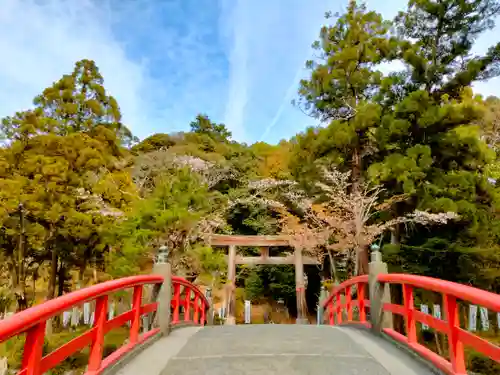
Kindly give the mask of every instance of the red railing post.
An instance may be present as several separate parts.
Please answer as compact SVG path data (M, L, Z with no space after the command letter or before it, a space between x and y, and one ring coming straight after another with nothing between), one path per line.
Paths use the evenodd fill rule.
M191 316L190 312L191 306L191 290L189 287L185 286L184 289L185 296L184 301L184 321L187 322L191 320Z
M105 295L98 298L96 302L96 305L93 331L94 329L94 336L90 348L88 368L88 372L96 372L100 369L102 358L104 346L104 332L105 324L107 319L108 301L108 297L109 296Z
M413 287L407 284L403 284L403 295L405 315L404 316L407 336L409 344L417 342L417 338L416 323L414 317L414 306Z
M194 303L194 309L193 322L196 324L200 323L199 322L199 308L200 310L199 302L199 298L197 294L195 294Z
M359 321L363 323L366 322L365 300L365 284L363 283L358 283L358 301L359 317Z
M142 295L143 289L142 285L134 286L132 306L133 314L131 323L130 334L130 343L136 343L138 342L140 326L141 317Z
M336 308L337 320L337 324L341 324L342 322L342 308L341 295L340 291L336 293Z
M22 370L26 370L26 375L41 375L40 368L40 364L43 354L43 349L45 332L46 322L43 322L36 325L32 328L26 333L27 337L25 342L24 349L22 364Z
M460 327L460 324L456 299L454 296L443 294L445 315L448 323L448 338L450 362L454 373L458 375L467 374L465 362L464 349L462 342L459 340L458 335Z
M334 303L333 296L328 304L328 308L329 324L333 326L334 324L335 326L335 318Z
M174 309L173 315L172 324L175 324L179 322L180 308L180 293L181 285L177 283L175 284L174 285L174 296L172 302Z
M353 319L351 318L353 317L352 308L351 302L352 302L351 290L351 286L347 286L345 290L346 307L347 311L347 322L352 322Z

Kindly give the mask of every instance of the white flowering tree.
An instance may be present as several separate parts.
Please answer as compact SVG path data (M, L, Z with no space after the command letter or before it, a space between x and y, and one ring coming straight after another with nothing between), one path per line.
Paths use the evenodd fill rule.
M417 210L404 216L394 217L388 220L375 219L376 214L387 211L397 202L407 199L407 196L396 196L386 199L382 198L383 189L379 186L370 186L366 183L358 189L350 189L350 172L341 172L335 168L328 169L323 168L323 181L315 183L320 192L316 197L309 197L292 181L277 181L268 179L254 182L248 187L255 192L251 199L266 202L282 212L283 232L289 235L294 246L301 248L321 258L329 254L332 261L331 251L345 251L351 258L355 266L354 274L364 274L368 272L368 264L369 246L376 238L397 225L412 223L424 225L444 224L458 217L454 212L434 213Z

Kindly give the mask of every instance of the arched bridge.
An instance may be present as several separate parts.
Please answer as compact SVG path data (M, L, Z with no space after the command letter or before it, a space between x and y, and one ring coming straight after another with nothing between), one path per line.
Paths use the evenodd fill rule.
M333 288L328 298L322 302L324 314L322 325L210 325L210 302L196 286L182 278L170 276L168 264L157 268L157 274L131 277L110 281L71 293L28 309L0 322L0 343L19 335L25 335L23 358L17 374L38 375L46 373L73 354L88 348L88 363L85 374L157 375L226 374L365 374L370 375L467 374L466 355L470 349L478 352L496 362L500 362L500 347L464 328L461 309L467 303L481 306L496 314L500 312L500 295L463 285L421 276L383 273L380 260L374 258L370 264L370 274L351 279ZM65 311L89 301L96 301L92 328L48 354L44 348L47 321ZM110 318L108 314L108 296L126 289L133 289L131 310ZM105 335L128 322L130 329L129 338L123 346L104 358L103 354ZM444 349L438 354L419 342L421 323L443 334ZM415 306L427 292L442 309L442 317L425 314ZM391 285L400 285L402 290L402 303L396 303L391 297ZM400 317L404 327L395 328L396 316Z

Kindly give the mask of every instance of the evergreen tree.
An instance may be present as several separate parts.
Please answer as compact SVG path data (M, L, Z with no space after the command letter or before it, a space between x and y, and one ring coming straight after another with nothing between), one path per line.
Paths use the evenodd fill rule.
M136 140L128 128L122 124L121 112L116 99L112 96L108 95L104 87L104 80L94 61L84 59L76 63L73 72L69 75L65 75L50 87L45 89L42 94L34 98L34 104L44 112L42 116L53 120L54 128L50 130L60 135L64 135L74 132L94 132L100 127L106 128L117 134L117 138L123 145L129 145Z
M213 122L206 115L198 114L195 121L191 122L190 126L192 132L207 135L216 141L220 141L227 142L231 138L232 134L226 127L224 124L217 124Z
M373 99L378 93L382 75L377 69L377 64L393 59L396 40L389 37L390 24L384 21L380 15L372 11L367 11L365 5L359 5L354 1L350 1L347 12L338 18L335 24L321 28L320 40L313 44L313 48L320 52L317 61L308 61L307 66L312 70L311 77L307 80L302 80L299 91L300 103L312 116L330 122L326 128L308 129L305 134L295 139L296 151L291 167L297 177L306 177L308 169L314 171L313 163L317 161L333 162L351 171L352 185L353 190L357 190L363 177L364 165L369 162L370 156L374 151L374 131L380 120L381 108Z
M407 194L412 198L400 204L397 209L400 214L416 208L438 211L452 211L461 215L461 222L434 233L423 235L419 232L405 241L410 245L435 252L442 252L443 240L447 245L448 270L452 273L440 274L434 268L432 276L455 279L474 266L469 261L473 258L479 263L478 256L459 255L470 248L478 254L478 249L496 250L499 237L498 226L498 190L488 180L488 167L495 159L495 154L481 138L480 130L475 124L483 115L481 98L474 96L469 86L472 82L489 78L497 73L499 45L494 46L483 56L470 57L470 52L474 41L480 33L493 25L493 18L499 12L498 1L479 0L470 2L442 1L410 1L407 11L400 13L396 20L397 29L404 40L400 45L401 61L406 65L406 71L390 77L383 85L381 92L391 99L385 102L389 110L384 113L376 135L381 161L369 166L369 174L375 181L384 183L391 194ZM402 94L398 97L388 95L396 91ZM453 251L460 253L454 258ZM458 263L450 264L453 258ZM465 272L456 272L458 267Z

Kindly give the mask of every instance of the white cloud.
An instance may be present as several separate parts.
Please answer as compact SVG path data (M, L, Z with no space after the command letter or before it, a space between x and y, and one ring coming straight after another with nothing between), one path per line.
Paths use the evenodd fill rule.
M0 50L2 54L0 61L0 116L10 115L17 111L31 107L32 99L46 87L63 75L72 71L75 62L83 58L95 59L105 79L106 86L111 94L117 98L122 108L125 121L135 127L143 121L141 93L144 89L146 73L144 66L127 58L124 48L116 39L104 18L105 14L98 8L96 3L87 0L69 1L3 0L0 9Z
M221 24L226 38L230 67L229 93L226 106L225 121L230 128L244 134L244 139L248 141L257 141L263 136L268 141L267 136L272 133L273 128L281 128L280 133L288 135L290 129L296 128L296 123L284 124L283 120L290 117L290 112L297 112L290 103L298 87L298 82L304 73L303 68L306 60L311 57L311 44L315 40L324 21L324 13L328 10L329 2L325 0L319 0L314 2L299 0L222 0ZM277 140L275 132L272 141Z
M155 132L171 132L185 129L198 112L205 112L214 117L220 116L225 89L225 82L217 49L206 40L216 33L206 25L215 15L185 6L188 0L159 2L147 0L120 2L112 0L2 0L0 8L0 50L2 54L0 61L0 117L12 114L16 111L29 108L34 97L60 77L72 71L75 62L83 58L94 59L104 77L106 89L119 101L124 121L136 135L143 137Z

